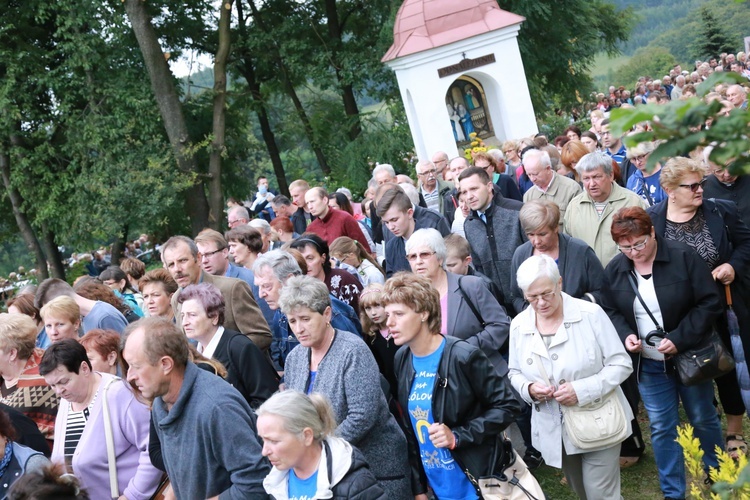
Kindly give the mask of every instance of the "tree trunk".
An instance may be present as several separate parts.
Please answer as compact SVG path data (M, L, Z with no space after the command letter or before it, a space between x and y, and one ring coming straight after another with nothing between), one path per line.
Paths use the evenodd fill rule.
M125 0L126 12L137 40L148 71L154 95L179 168L184 173L198 173L198 166L193 154L189 151L190 141L188 130L174 80L145 6L142 0ZM201 183L196 183L188 190L186 198L186 210L190 217L193 235L208 226L208 203L205 192Z
M17 189L12 187L11 181L10 156L4 152L0 152L0 172L6 191L11 203L13 214L22 237L31 253L35 258L39 281L49 278L47 263L44 253L34 230L30 223L26 214L22 209L23 199Z
M331 41L332 61L335 67L335 72L341 91L346 115L350 118L351 122L348 134L350 140L355 140L361 133L361 123L357 104L355 98L352 84L344 82L341 74L337 56L337 48L342 44L342 31L338 15L336 0L325 0L326 17L329 36Z
M55 239L54 234L47 228L46 224L42 223L43 244L44 250L47 255L52 277L65 280L65 267L62 261Z
M112 265L119 265L120 260L124 255L125 246L129 231L129 224L125 223L120 233L116 235L112 245L111 256L111 261Z
M226 94L227 82L226 66L231 48L230 28L231 14L231 4L233 0L225 0L220 3L220 17L218 31L219 42L214 62L213 131L213 138L209 161L209 227L215 230L220 230L223 217L223 197L221 180L222 164L222 156L225 151Z
M281 53L276 45L273 46L276 54L276 61L279 66L279 72L277 76L281 77L283 87L294 104L295 110L302 125L311 147L322 170L326 175L331 173L331 169L324 154L318 143L311 123L295 89L282 58ZM251 9L252 14L260 29L268 34L269 30L266 26L254 2L251 0L248 3ZM239 26L244 27L242 20L240 1L238 1L238 18L240 19ZM260 87L255 78L258 91L258 97L260 97ZM251 67L252 63L251 60L245 64ZM278 172L274 164L274 169L278 176ZM271 133L269 124L268 133ZM262 101L256 99L261 105Z

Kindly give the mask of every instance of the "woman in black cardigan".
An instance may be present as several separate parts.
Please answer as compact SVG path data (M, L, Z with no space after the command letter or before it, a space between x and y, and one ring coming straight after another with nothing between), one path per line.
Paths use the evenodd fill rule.
M681 241L696 250L711 271L722 302L722 312L727 308L725 285L730 287L734 310L738 318L745 359L750 361L750 312L747 307L748 290L747 285L747 273L750 268L750 231L739 215L735 203L722 200L703 199L703 185L705 172L701 164L687 158L673 158L666 163L660 174L660 182L668 195L668 199L648 209L657 234L669 240ZM750 380L745 382L745 393L741 393L738 372L734 371L716 379L719 397L727 419L727 451L734 456L741 452L747 453L747 444L742 435L742 416L749 409L744 401L750 400ZM726 316L722 314L717 324L717 329L726 347L731 345Z
M717 467L716 446L723 448L720 423L712 404L713 384L709 381L689 386L682 385L674 370L670 357L701 344L711 333L715 322L721 314L720 298L710 273L697 253L682 243L666 240L655 233L651 220L641 207L626 207L615 214L611 228L612 237L621 252L607 265L605 285L601 296L602 306L609 315L628 351L638 355L636 366L640 393L649 417L653 448L664 498L685 499L686 479L681 447L676 442L680 400L704 452L704 466ZM649 315L648 310L666 333L666 337L651 346L645 341L649 333L658 329ZM648 308L643 307L636 295L634 286Z

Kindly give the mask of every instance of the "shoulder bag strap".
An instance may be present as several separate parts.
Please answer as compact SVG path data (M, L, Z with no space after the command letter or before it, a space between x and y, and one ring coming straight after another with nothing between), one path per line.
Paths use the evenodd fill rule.
M443 388L443 397L441 402L439 423L443 423L444 419L445 405L446 399L450 365L450 354L452 350L452 343L450 346L446 345L441 360L445 359L446 361L445 377L441 379L439 371L440 362L438 365L438 372L436 375L438 378L438 387ZM447 337L445 342L448 342Z
M107 454L109 472L110 488L110 497L117 498L120 496L118 482L116 464L116 460L112 427L111 422L111 418L107 396L108 390L111 384L119 380L119 378L113 378L104 386L102 397L102 406Z
M486 327L486 323L481 316L466 292L461 285L461 281L464 277L462 276L458 278L458 288L465 302L468 306L480 324L483 329Z
M663 331L663 328L658 322L646 304L644 300L639 292L638 287L636 282L635 271L628 272L628 278L629 282L637 297L642 306L645 310L655 325L657 329Z

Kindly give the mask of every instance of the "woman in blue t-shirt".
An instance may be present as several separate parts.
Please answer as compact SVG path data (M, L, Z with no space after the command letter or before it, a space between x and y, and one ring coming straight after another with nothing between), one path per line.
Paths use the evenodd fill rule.
M257 432L263 439L263 455L269 459L273 468L264 481L264 487L267 493L276 499L309 500L320 498L378 500L387 498L385 493L370 470L361 452L343 439L332 436L337 424L331 407L323 395L317 394L309 396L297 391L287 390L274 395L258 408Z
M387 316L386 324L396 345L407 345L396 354L394 371L398 380L398 396L412 432L407 435L412 476L420 480L412 486L417 500L426 500L428 486L439 500L479 499L475 479L493 473L497 464L490 465L490 457L499 435L515 418L521 406L514 396L508 379L500 376L481 350L458 338L441 336L441 311L439 294L426 277L400 271L385 283L383 299Z
M630 161L636 166L636 170L626 181L626 187L640 196L645 201L648 206L652 206L666 199L667 195L660 183L661 164L657 163L652 171L647 171L646 167L650 154L658 147L658 142L643 142L632 148L628 149L627 156Z

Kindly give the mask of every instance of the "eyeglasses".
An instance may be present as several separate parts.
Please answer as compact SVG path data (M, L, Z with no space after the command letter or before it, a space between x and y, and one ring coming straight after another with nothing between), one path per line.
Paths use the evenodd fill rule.
M700 187L701 189L706 181L705 177L699 181L700 182L689 184L680 184L679 187L681 187L688 188L691 192L696 193Z
M425 251L425 252L414 253L406 255L406 257L409 262L413 262L419 259L420 260L426 260L436 253L435 251L429 252Z
M224 248L220 248L214 251L202 253L202 258L207 258L211 257L216 254L224 250L227 247L222 247Z
M633 159L631 160L638 163L643 162L647 160L649 155L642 155L631 158Z
M532 303L536 303L541 300L548 302L552 299L555 294L557 289L557 285L550 291L534 295L527 295L526 298L527 302Z
M634 250L639 251L643 250L646 246L650 236L646 236L643 242L630 246L623 246L617 245L618 250L624 253L629 253Z
M432 169L432 170L425 171L421 173L418 174L418 176L434 177L436 175L437 171L436 169Z

